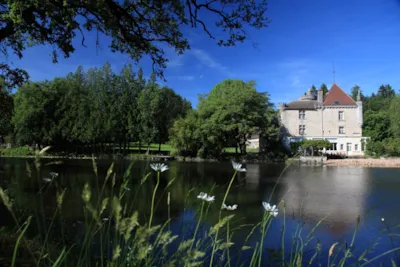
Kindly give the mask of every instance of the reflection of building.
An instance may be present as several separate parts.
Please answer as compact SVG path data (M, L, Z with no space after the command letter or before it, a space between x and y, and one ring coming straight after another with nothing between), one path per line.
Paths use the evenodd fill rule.
M354 224L358 215L363 217L366 204L366 199L368 193L368 168L337 168L325 167L321 168L303 167L292 169L287 171L282 181L287 185L288 191L285 195L284 199L286 204L287 214L300 214L305 220L312 221L314 224L325 216L328 216L326 221L330 226L331 232L343 233L348 226Z
M259 134L254 134L252 135L251 135L249 139L248 139L246 144L247 148L251 148L255 149L259 148L259 143L260 139L259 138Z
M364 145L362 134L363 114L363 106L360 95L360 90L358 93L357 101L355 101L334 83L327 95L323 98L323 92L320 88L316 95L312 94L311 89L299 100L291 102L287 104L279 104L281 122L284 129L285 141L288 146L290 142L296 142L305 139L319 140L326 139L332 144L329 153L345 154L350 156L363 155Z
M260 181L260 164L246 164L247 171L246 174L246 188L251 189L258 189Z

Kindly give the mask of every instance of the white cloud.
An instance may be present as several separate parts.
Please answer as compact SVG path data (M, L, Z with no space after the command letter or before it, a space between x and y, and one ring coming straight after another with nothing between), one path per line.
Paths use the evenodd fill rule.
M309 88L307 87L311 85L307 85L305 81L307 81L309 77L309 70L315 66L315 64L309 60L303 59L297 59L293 60L289 60L278 63L277 66L283 73L286 73L286 79L290 86L296 88L300 88L304 89Z
M182 81L193 81L196 77L192 75L170 75L166 77L168 79L166 80L171 79L176 79Z
M209 54L205 51L200 49L195 49L195 48L190 50L190 53L200 61L201 63L209 68L215 69L224 74L228 76L234 76L232 72L225 66L220 63L216 60Z
M171 56L168 61L167 66L168 68L179 67L184 65L183 57L185 56L182 55L174 55L176 56Z

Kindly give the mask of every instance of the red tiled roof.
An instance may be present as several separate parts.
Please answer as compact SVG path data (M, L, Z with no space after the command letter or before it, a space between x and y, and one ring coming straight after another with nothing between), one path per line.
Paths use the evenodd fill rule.
M326 105L356 105L356 102L347 94L339 87L335 84L333 84L331 88L325 98L324 103Z

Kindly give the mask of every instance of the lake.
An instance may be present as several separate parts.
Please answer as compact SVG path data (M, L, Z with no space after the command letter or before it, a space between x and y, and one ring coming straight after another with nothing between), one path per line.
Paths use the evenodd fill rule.
M352 262L365 251L369 250L365 257L369 260L400 245L395 234L400 234L398 227L400 223L400 169L351 167L300 166L295 164L286 168L284 164L244 164L247 172L238 174L226 202L228 204L238 204L238 209L230 214L236 214L231 227L247 226L236 230L232 240L235 244L231 252L238 257L235 253L242 245L253 224L260 222L264 211L261 202L270 200L270 204L279 204L283 200L286 207L284 215L282 203L279 207L279 214L272 222L264 247L272 254L281 247L283 221L286 217L286 230L284 235L285 247L292 244L294 232L301 227L300 236L306 237L318 222L325 217L313 234L314 238L308 244L309 249L322 248L315 259L326 266L329 248L336 242L345 247L351 244L358 216L360 221L352 250L353 256L347 263ZM86 182L94 186L97 182L91 160L63 160L62 164L47 165L51 160L43 160L40 177L36 173L32 164L32 177L29 179L26 169L26 162L33 163L33 159L12 159L0 158L0 185L9 193L20 213L39 214L51 219L57 207L56 193L58 188L66 189L62 210L63 218L67 223L67 231L72 241L79 244L83 237L83 223L85 219L83 210L82 189ZM215 203L211 204L206 221L202 225L203 230L217 222L219 209L227 185L233 174L232 164L228 163L200 163L168 162L169 170L161 174L160 188L157 192L155 216L153 220L155 224L164 223L170 215L172 221L171 226L173 231L180 232L184 224L190 231L196 225L196 211L199 207L200 200L195 197L201 192L211 193L216 199ZM125 192L142 218L148 217L155 178L154 174L146 161L135 161L129 175L131 179ZM121 160L115 161L116 185L120 184L125 171L129 167L130 161ZM0 204L0 226L13 226L13 221L4 205ZM100 185L104 180L107 170L112 162L108 160L97 160ZM390 265L391 260L399 262L397 254L389 254L375 260L371 266L375 266L379 263ZM52 171L59 174L55 183L49 186L41 182L41 178L49 178ZM142 177L151 172L150 178L137 193ZM248 245L253 246L259 239L259 234L249 238ZM303 262L307 263L312 257L313 253L305 254ZM105 195L113 195L113 189L105 187ZM170 212L167 205L168 191L170 195ZM249 256L246 251L240 255L241 259ZM172 184L165 190L163 189L173 180Z

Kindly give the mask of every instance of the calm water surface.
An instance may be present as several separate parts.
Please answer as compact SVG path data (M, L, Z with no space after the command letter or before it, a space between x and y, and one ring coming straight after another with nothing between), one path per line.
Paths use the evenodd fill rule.
M389 169L354 167L291 166L280 176L286 166L275 164L244 164L248 171L238 176L228 197L227 204L238 204L233 227L246 224L254 224L260 222L263 212L261 202L270 199L272 204L277 204L283 199L286 207L286 223L285 244L291 244L293 233L299 225L303 226L303 235L306 236L321 219L327 216L314 233L315 237L308 246L315 249L318 243L323 247L317 259L326 266L327 252L333 243L350 244L356 224L358 214L361 219L355 241L354 254L360 254L378 242L378 246L373 247L366 258L370 259L400 245L396 236L389 237L388 232L399 234L396 226L400 224L400 169ZM65 160L59 165L47 165L43 161L41 174L42 178L50 177L50 172L59 172L59 178L54 185L42 188L43 184L37 181L35 171L30 179L26 171L26 163L34 160L2 158L0 162L0 185L8 190L16 205L25 212L33 212L44 208L43 212L51 217L57 205L56 198L57 188L67 188L62 212L65 219L70 222L70 236L78 242L83 232L81 225L84 220L83 205L81 197L83 185L88 182L95 186L96 181L91 160ZM170 170L162 174L161 188L157 196L158 204L155 216L156 222L162 223L168 218L167 205L167 192L171 193L171 215L175 232L182 228L182 223L190 228L196 223L196 209L200 206L196 197L199 192L210 192L212 187L217 200L211 207L204 226L213 225L218 218L218 206L222 200L226 187L233 173L231 163L191 163L169 162ZM141 178L151 171L148 162L140 161L134 163L131 173L131 181L126 192L135 207L143 216L147 216L150 209L151 194L155 179L153 174L148 182L136 193ZM282 225L284 218L283 208L280 206L279 216L274 220L264 245L271 251L281 248ZM117 186L130 162L126 161L117 161L115 167ZM12 220L4 206L0 203L0 226L12 225ZM98 164L99 179L101 184L111 161L100 160ZM237 231L233 238L236 244L242 244L250 229L246 228ZM370 266L377 266L381 263L388 264L391 259L398 263L397 257L384 256ZM249 242L252 246L260 239L257 233ZM43 199L39 199L37 190L44 190ZM164 191L165 186L175 178L173 185ZM111 187L106 187L106 194L113 194ZM307 255L305 260L313 255Z

